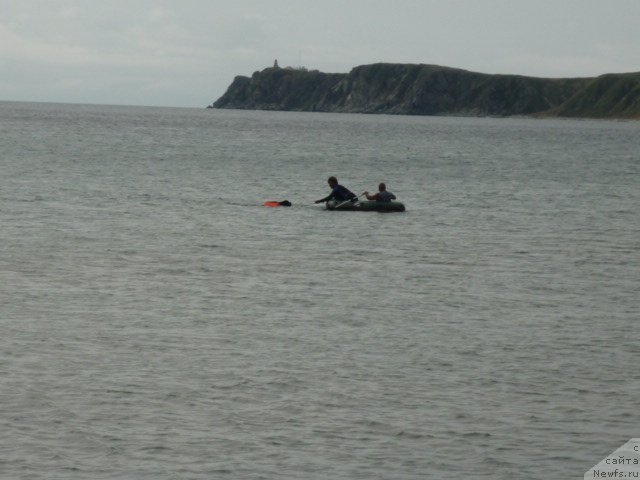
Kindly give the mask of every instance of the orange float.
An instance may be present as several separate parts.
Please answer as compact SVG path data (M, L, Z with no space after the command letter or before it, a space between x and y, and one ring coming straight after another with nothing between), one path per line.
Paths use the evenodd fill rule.
M284 201L267 201L263 203L264 206L269 207L278 207L282 206L289 207L293 204L287 200L282 200Z

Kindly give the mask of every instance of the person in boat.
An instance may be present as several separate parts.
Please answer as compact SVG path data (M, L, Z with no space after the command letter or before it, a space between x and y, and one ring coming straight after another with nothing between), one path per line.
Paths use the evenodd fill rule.
M334 200L338 202L342 202L350 200L353 202L357 199L357 196L345 187L339 184L337 178L333 176L328 178L328 183L331 189L331 193L327 196L314 202L319 203L326 202L330 200Z
M396 196L391 192L386 190L386 187L385 183L379 183L379 189L378 193L371 195L367 192L363 192L368 200L383 202L390 202L396 199Z

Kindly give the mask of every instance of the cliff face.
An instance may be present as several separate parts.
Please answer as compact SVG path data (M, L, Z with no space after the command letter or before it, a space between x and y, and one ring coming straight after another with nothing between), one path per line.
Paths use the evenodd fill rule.
M610 75L597 78L549 79L510 75L491 75L431 65L393 64L374 64L356 67L349 74L329 74L316 71L270 68L255 73L250 77L236 77L226 93L212 105L216 108L371 113L430 115L443 115L502 116L539 114L571 116L638 116L640 97L640 74Z
M247 109L266 110L288 110L309 111L313 110L314 105L327 103L323 100L345 74L328 74L315 71L311 72L299 70L275 68L269 68L259 72L255 72L251 78L237 75L227 91L212 107L217 108Z
M631 118L640 119L640 73L632 73L628 74L608 74L595 78L584 88L566 102L550 112L552 115L571 117L614 118Z

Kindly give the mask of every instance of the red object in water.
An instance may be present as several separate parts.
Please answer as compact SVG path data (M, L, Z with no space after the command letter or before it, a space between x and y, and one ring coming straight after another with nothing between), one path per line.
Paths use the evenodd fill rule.
M264 206L271 207L277 207L281 206L279 201L267 201L263 203Z

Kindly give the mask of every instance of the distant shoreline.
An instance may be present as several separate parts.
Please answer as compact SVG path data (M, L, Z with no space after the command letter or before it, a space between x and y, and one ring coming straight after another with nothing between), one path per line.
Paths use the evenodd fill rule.
M355 67L348 73L326 73L298 68L281 68L277 66L254 72L251 77L237 76L224 94L207 108L350 113L493 117L556 117L610 119L640 119L640 73L609 74L587 78L544 78L515 75L493 75L434 65L380 63Z

